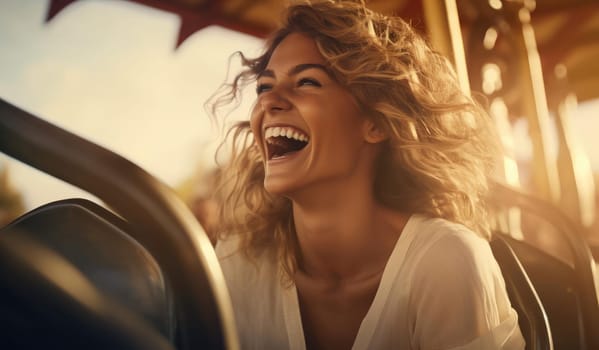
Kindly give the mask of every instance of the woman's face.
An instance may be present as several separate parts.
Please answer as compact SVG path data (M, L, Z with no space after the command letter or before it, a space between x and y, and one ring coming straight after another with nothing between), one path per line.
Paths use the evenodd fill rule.
M360 158L366 143L364 135L368 127L368 121L362 114L350 92L334 80L325 67L326 61L319 52L313 39L298 33L292 33L284 39L274 51L264 72L258 77L257 86L258 99L252 113L251 124L253 133L265 160L265 187L268 192L283 195L290 195L313 186L322 185L328 186L337 181L343 185L343 180L354 175L361 163Z

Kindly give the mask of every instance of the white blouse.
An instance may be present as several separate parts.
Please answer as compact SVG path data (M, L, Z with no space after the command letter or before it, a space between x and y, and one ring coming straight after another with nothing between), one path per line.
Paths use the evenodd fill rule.
M463 349L524 349L524 340L519 329L517 314L511 307L500 270L493 256L488 242L465 227L442 219L433 219L414 214L406 224L390 256L374 299L359 329L352 349ZM216 250L231 296L242 349L283 349L306 350L296 286L282 286L280 277L281 271L279 265L265 257L250 263L237 248L239 240L235 236L217 243Z

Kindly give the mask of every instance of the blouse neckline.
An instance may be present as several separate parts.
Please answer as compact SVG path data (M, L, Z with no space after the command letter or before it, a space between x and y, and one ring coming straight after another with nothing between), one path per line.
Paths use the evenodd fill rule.
M398 239L386 264L378 287L374 298L360 326L351 350L366 349L370 343L389 295L392 285L402 266L411 241L416 231L415 227L421 219L418 215L411 215L403 229ZM282 289L283 314L288 337L290 350L306 350L304 332L301 319L298 294L294 283L290 287Z

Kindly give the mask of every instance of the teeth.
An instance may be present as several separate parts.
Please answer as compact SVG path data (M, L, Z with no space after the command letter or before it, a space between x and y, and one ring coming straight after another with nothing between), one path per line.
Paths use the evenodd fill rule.
M276 137L281 136L305 142L310 138L301 131L290 127L270 127L265 130L264 135L265 139L267 140L272 137Z

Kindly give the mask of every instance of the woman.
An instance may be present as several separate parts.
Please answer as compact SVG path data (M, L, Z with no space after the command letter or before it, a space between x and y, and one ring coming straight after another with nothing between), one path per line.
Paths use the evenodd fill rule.
M485 112L459 90L455 75L446 60L436 53L402 20L375 14L356 2L313 1L289 7L282 26L269 40L264 54L255 59L243 59L248 69L237 76L226 99L233 100L240 85L256 80L257 99L249 122L238 123L231 132L233 139L230 162L221 179L222 198L220 235L216 249L231 294L242 347L254 349L516 349L524 347L515 311L511 308L500 271L485 240L489 232L483 200L497 145Z

